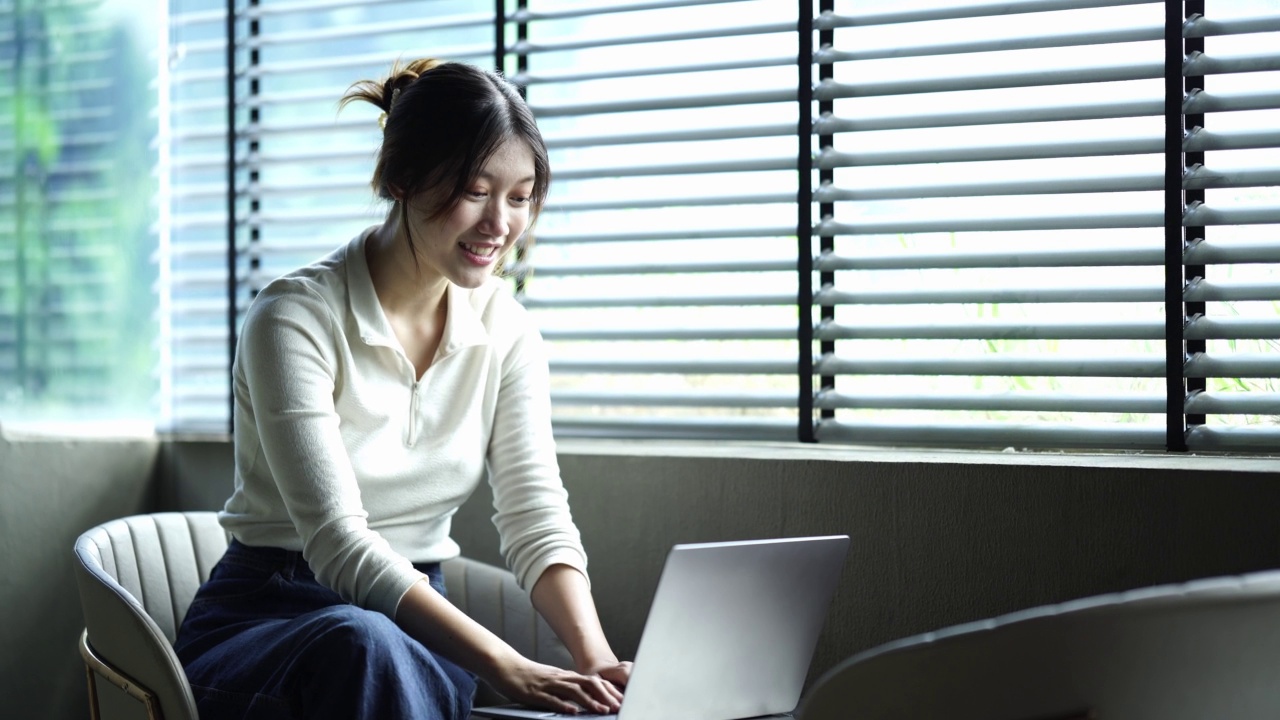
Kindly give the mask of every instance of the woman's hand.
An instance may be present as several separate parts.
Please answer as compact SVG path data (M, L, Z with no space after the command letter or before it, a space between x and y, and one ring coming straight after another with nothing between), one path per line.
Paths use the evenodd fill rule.
M564 713L576 713L584 711L599 714L616 713L621 705L622 693L613 677L625 679L630 675L630 663L620 663L595 674L583 674L520 658L499 667L493 677L487 678L499 692L512 701Z
M619 689L625 688L629 681L633 666L632 662L619 662L615 661L584 669L583 673L587 675L596 675L606 680Z
M622 698L622 688L630 678L631 663L618 661L605 642L597 620L586 637L599 638L597 642L577 642L579 648L599 648L599 652L585 653L581 666L586 672L575 672L535 662L519 654L515 649L464 613L433 589L424 579L411 587L401 600L396 618L403 628L419 641L488 681L496 690L512 701L566 713L588 712L602 714L617 712ZM577 571L566 568L567 573L582 578ZM558 621L565 618L563 614L552 614Z
M623 688L628 684L632 670L632 662L619 662L605 638L585 576L578 570L563 564L555 564L545 570L530 593L533 604L569 650L581 675L599 679L617 699L621 700Z

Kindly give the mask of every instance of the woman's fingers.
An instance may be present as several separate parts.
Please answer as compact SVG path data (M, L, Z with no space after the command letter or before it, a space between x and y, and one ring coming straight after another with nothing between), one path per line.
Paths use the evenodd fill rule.
M606 666L595 671L595 673L606 680L616 688L614 689L623 688L628 684L632 669L632 662L619 662L618 664ZM617 697L621 697L620 691Z
M555 667L531 663L522 674L523 678L512 678L515 682L508 695L514 700L542 706L561 712L576 713L583 710L600 714L616 712L620 705L621 693L608 681L596 675L585 675Z
M575 699L583 708L588 708L597 713L611 713L617 710L621 697L615 696L611 690L616 691L609 683L598 676L587 676L575 674L575 682L574 686L581 695L581 700Z
M621 703L623 696L623 692L615 683L608 678L602 675L597 677L599 677L602 688L612 702L617 703Z

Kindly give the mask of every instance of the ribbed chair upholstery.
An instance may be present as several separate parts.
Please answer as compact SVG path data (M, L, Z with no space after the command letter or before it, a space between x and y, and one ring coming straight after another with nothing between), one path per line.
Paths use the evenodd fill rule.
M86 628L81 640L81 653L88 667L92 716L113 707L109 704L99 705L95 677L103 677L145 704L149 717L162 717L166 720L195 720L197 715L191 690L172 646L176 632L196 591L225 550L228 540L214 513L166 513L117 519L91 529L80 535L75 546L77 579Z
M77 579L86 626L79 646L88 671L92 717L113 720L112 711L121 710L121 717L137 717L136 709L98 701L97 678L104 678L145 706L149 717L170 720L195 720L197 716L190 686L171 646L193 596L227 547L228 538L212 511L140 515L114 520L88 530L79 537L75 546ZM538 614L510 572L463 557L443 564L453 603L528 657L550 664L571 668L571 656ZM497 700L496 693L483 687L478 703Z
M1041 607L899 640L852 657L820 677L800 707L799 720L1072 720L1120 718L1131 720L1273 719L1280 717L1280 572L1271 571L1135 590Z
M527 593L519 587L513 574L507 570L485 563L465 558L459 558L441 564L450 601L473 619L500 637L526 657L538 662L563 668L573 668L573 660L567 649L542 618L534 609Z

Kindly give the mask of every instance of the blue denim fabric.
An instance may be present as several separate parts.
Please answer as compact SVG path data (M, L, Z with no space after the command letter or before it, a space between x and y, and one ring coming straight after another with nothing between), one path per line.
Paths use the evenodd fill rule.
M276 548L249 547L234 540L199 590L178 632L175 648L188 676L202 720L245 720L293 718L311 720L342 719L467 720L476 688L474 676L424 647L383 614L354 606L318 582L300 553ZM442 595L445 591L439 564L416 565Z

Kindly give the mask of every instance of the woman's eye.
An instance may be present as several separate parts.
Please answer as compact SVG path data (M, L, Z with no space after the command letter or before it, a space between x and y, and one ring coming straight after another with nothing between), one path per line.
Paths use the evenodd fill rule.
M526 196L513 196L510 201L515 204L522 205L527 204L531 202L531 198Z
M480 190L470 190L466 192L470 197L477 198L482 198L487 197L487 192Z

